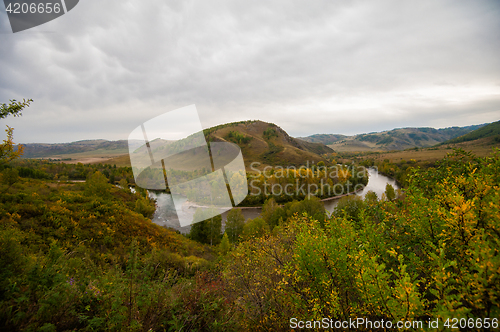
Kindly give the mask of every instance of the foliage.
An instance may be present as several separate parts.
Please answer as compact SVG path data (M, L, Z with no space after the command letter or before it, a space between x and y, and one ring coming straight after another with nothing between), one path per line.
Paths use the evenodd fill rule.
M495 136L496 137L500 137L500 121L496 121L466 134L442 143L440 145L447 144L458 143L463 142L470 141L482 138Z
M278 133L277 133L275 128L270 123L270 126L266 129L264 130L263 135L264 139L268 141L272 139L270 138L277 137L278 137Z
M385 194L386 198L390 201L394 200L396 197L395 189L394 188L391 184L387 183L386 186Z
M13 136L13 128L7 126L6 133L6 138L0 146L0 166L1 166L21 156L23 152L23 147L21 146L14 147ZM8 105L4 103L0 105L0 120L10 115L16 116L20 116L22 111L26 107L28 107L33 100L24 100L24 98L22 102L18 102L12 99Z
M326 167L321 161L318 165L309 168L301 166L297 168L293 166L281 167L283 166L270 167L259 173L255 174L251 173L247 174L247 181L249 188L249 194L240 205L256 205L264 203L272 197L277 203L284 203L296 200L302 200L309 196L316 196L320 198L326 198L341 195L352 192L365 186L368 181L368 175L364 167L351 165L347 166L338 165Z
M473 319L480 317L496 317L500 312L500 258L500 205L500 156L498 152L487 158L477 158L463 151L455 151L433 169L412 171L407 192L394 200L376 200L373 196L365 200L346 198L341 201L334 216L323 224L305 214L294 214L277 232L239 244L228 256L224 277L233 296L239 299L235 304L242 317L242 328L257 330L286 330L290 317L299 317L303 320L319 320L325 316L335 320L346 320L364 317L371 320L412 321L438 318L443 322L450 317Z
M248 219L244 226L242 234L243 239L247 240L255 238L261 237L269 232L269 226L267 222L263 219L259 217L252 219Z
M230 251L231 247L227 233L224 233L222 240L220 244L220 250L223 256L224 255L225 255Z
M225 138L228 140L237 144L245 144L249 143L252 139L252 137L248 136L247 136L236 131L230 131L226 136Z
M194 289L206 287L197 283L196 275L209 268L210 252L205 248L170 230L157 226L142 215L134 211L138 202L154 210L154 203L143 196L110 185L102 173L94 172L84 184L21 178L11 184L11 188L0 196L0 306L0 326L7 331L30 330L103 330L118 331L163 330L173 328L175 320L178 327L187 326L184 318L187 295ZM210 289L210 296L192 299L191 304L199 308L209 305L217 309L213 317L205 311L207 330L217 325L214 321L226 310L221 301L217 306L210 302L222 298ZM3 179L18 168L5 168L1 174ZM190 322L194 328L203 327L195 320ZM194 283L188 282L184 278L193 279ZM192 314L200 314L200 308Z
M19 102L15 100L10 100L9 104L8 105L4 103L0 105L0 119L6 118L7 116L11 115L16 116L20 116L23 109L27 107L29 107L30 103L34 101L32 99L28 99L28 100L23 99L23 101Z
M225 233L218 247L204 246L156 225L135 210L138 201L154 206L144 195L110 185L103 173L92 172L86 184L62 183L44 179L18 178L0 198L0 326L7 331L61 330L105 331L270 331L289 330L290 318L346 320L362 317L374 321L424 321L454 317L468 319L496 317L500 314L500 151L482 159L458 149L430 169L413 168L409 173L407 190L393 199L379 200L372 192L363 200L350 197L341 199L333 215L328 218L318 198L289 202L282 207L270 198L261 217L246 221L240 241L231 243L229 234ZM206 221L198 234L207 244L212 233L220 241L220 230L211 233ZM280 209L285 213L276 227L275 215ZM232 220L240 220L240 213L231 214ZM213 248L220 256L214 257Z
M276 202L272 196L271 198L266 201L262 208L261 215L263 219L267 221L271 230L275 227L282 223L286 220L286 213L284 209L279 206Z
M221 239L222 217L220 215L216 215L212 217L203 220L203 213L208 213L203 209L197 209L194 216L194 220L198 220L202 219L202 221L197 222L192 224L190 232L189 237L194 240L201 243L213 245L217 245L220 243ZM211 215L216 214L209 211L208 214Z
M239 236L242 234L244 225L245 223L245 219L241 210L239 209L231 209L228 213L226 218L225 229L225 234L227 235L228 239L231 243L235 243L239 240Z

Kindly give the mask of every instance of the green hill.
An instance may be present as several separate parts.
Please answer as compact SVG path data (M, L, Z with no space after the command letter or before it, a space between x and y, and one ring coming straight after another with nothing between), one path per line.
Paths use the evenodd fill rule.
M500 121L497 121L486 125L480 128L470 132L466 134L444 142L441 144L451 144L464 142L476 140L489 137L494 137L496 142L500 142Z
M461 127L453 127L438 129L426 127L416 128L399 128L387 131L379 132L375 132L344 137L344 139L338 140L328 146L337 151L382 151L403 150L416 147L420 148L433 146L468 133L484 126L486 124Z

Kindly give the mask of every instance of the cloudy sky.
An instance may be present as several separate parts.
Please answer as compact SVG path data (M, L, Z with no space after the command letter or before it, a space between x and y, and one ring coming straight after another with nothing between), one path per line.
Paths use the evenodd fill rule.
M15 142L66 142L87 139L126 139L135 127L153 117L195 103L204 127L235 121L255 119L276 123L293 136L305 136L317 133L354 134L403 127L427 126L436 128L477 124L500 120L500 1L261 1L220 1L110 0L102 1L82 0L74 9L58 19L13 35L3 4L0 4L0 102L5 103L12 99L32 98L35 102L19 117L0 120L1 128L8 124L15 128Z

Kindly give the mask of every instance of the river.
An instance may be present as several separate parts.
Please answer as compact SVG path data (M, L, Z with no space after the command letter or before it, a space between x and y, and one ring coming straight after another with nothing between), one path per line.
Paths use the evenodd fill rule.
M177 206L184 204L187 200L185 196L171 195L166 193L150 191L149 195L156 200L157 208L153 217L152 221L158 225L172 228L178 230L182 233L188 233L190 229L190 226L180 227L178 217L174 205L174 201ZM380 200L385 190L385 188L388 183L392 185L395 189L399 189L399 187L394 180L381 174L376 169L368 169L369 177L368 183L363 190L356 193L356 195L363 197L369 191L375 192ZM257 217L261 212L261 208L242 208L242 212L246 219ZM338 203L338 199L331 199L324 202L325 209L331 214ZM192 216L195 209L191 209L187 208L182 211L186 216ZM222 215L223 225L224 225L228 211L225 211Z

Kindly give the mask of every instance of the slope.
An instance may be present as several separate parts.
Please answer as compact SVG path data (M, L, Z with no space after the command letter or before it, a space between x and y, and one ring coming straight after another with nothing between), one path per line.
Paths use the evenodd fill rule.
M449 140L442 143L443 144L449 144L465 142L472 141L480 139L489 137L493 137L498 142L500 142L500 120L495 122L491 123L473 131L466 134Z
M268 165L294 165L298 166L308 163L316 163L320 161L326 161L320 155L333 152L332 149L320 143L312 143L293 138L277 125L260 121L245 121L226 124L210 128L204 131L208 142L226 141L235 143L241 148L246 167L250 167L250 163L257 162L253 167L259 168Z
M344 139L335 142L329 145L333 150L341 152L364 151L380 151L403 150L416 147L420 148L433 146L448 140L468 133L485 125L486 124L461 127L453 127L438 129L426 127L416 128L400 128L387 131L349 136Z

